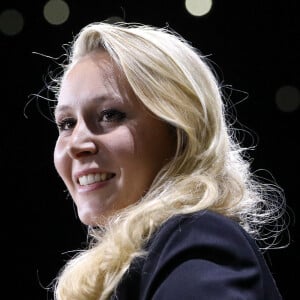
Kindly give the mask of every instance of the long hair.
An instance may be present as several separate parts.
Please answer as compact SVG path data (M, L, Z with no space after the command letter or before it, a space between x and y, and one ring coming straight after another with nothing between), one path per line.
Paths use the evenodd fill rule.
M140 24L110 24L102 22L90 24L82 29L73 41L64 73L68 71L80 58L94 50L101 49L109 54L113 63L119 68L137 97L149 111L176 129L177 139L177 150L174 158L163 167L157 175L148 191L139 202L122 210L109 219L105 227L94 228L89 231L91 240L88 249L80 251L69 260L55 279L55 300L103 300L109 298L128 269L134 258L145 255L143 247L155 230L171 217L177 214L188 214L201 210L208 209L229 217L237 222L255 239L259 242L265 241L264 248L272 246L280 230L276 228L284 210L284 199L281 189L275 185L262 183L250 171L250 164L243 148L237 140L233 126L226 118L226 104L216 75L207 58L177 33L167 28L157 28ZM270 228L274 225L275 231Z

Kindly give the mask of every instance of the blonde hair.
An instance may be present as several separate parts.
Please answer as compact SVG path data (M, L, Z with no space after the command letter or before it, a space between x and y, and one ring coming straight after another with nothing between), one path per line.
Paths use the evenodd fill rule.
M136 204L121 211L109 220L105 228L94 228L89 231L91 239L89 248L79 252L64 266L55 281L55 300L101 300L108 299L129 267L134 258L144 255L143 247L157 228L175 214L187 214L206 209L214 211L235 220L251 235L258 241L266 241L266 247L271 247L279 231L265 230L266 226L274 224L280 219L284 209L284 203L281 189L275 186L259 183L250 171L250 165L244 155L245 149L236 141L233 128L226 119L223 97L217 78L207 59L196 49L178 34L167 28L159 28L138 24L110 24L101 22L90 24L82 29L73 42L68 63L65 68L65 72L79 59L92 51L99 49L107 51L115 64L121 71L139 100L154 114L175 128L177 133L177 151L175 156L157 175L147 194Z

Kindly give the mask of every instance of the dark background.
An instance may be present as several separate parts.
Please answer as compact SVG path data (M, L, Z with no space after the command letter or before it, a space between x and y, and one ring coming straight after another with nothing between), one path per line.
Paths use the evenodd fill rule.
M2 275L5 279L3 292L8 292L8 299L48 299L46 289L73 250L85 245L85 229L78 220L71 200L67 199L64 187L53 168L52 155L56 134L56 127L39 112L32 94L39 93L46 96L46 92L40 92L45 86L48 71L57 68L53 60L32 53L37 52L56 57L65 54L62 45L71 41L73 36L86 24L95 21L100 21L112 16L122 17L125 21L145 23L158 26L168 25L189 40L214 62L223 83L234 87L231 98L240 122L251 131L257 148L250 153L254 159L252 168L267 170L273 175L277 183L284 189L290 214L294 214L290 226L290 244L288 248L270 251L268 261L278 285L285 299L295 299L298 292L298 269L299 257L296 244L298 234L295 220L298 212L299 160L299 108L290 112L283 112L276 106L275 95L280 86L291 85L300 89L299 53L300 27L299 0L273 1L269 0L235 1L214 1L212 12L202 17L193 17L185 9L183 0L121 1L67 1L70 7L70 16L66 23L59 25L50 25L43 17L43 8L47 1L1 1L1 10L12 8L19 10L24 16L24 30L16 36L0 35L1 55L1 129L2 211ZM25 118L24 111L25 103L33 99L28 106ZM243 141L247 144L253 143L249 137Z

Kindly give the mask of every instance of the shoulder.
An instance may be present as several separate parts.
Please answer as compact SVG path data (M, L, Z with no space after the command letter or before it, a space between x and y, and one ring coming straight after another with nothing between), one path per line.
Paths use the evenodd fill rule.
M209 211L204 211L188 215L181 215L170 218L154 235L147 247L148 253L142 271L142 289L151 294L151 299L172 299L168 297L177 297L187 299L203 299L194 297L199 292L205 293L207 299L215 299L219 297L223 299L265 299L274 289L273 299L277 299L277 288L263 257L254 241L244 230L241 226L234 221L222 215Z
M213 300L217 299L230 300L234 299L249 300L263 300L267 299L278 300L282 299L275 282L270 271L253 239L235 221L216 213L208 211L203 211L188 215L180 215L172 217L161 226L152 237L145 249L148 255L135 259L118 288L114 299L124 300L165 300L174 299L197 300Z
M181 235L187 238L191 237L185 234L190 234L197 233L197 240L203 236L207 237L206 236L208 233L221 237L228 232L232 237L232 233L243 236L246 234L239 224L229 218L217 213L208 210L204 210L196 213L184 215L180 215L174 216L164 223L156 233L153 237L150 243L154 243L160 238L166 235L170 238L170 235ZM220 236L220 230L224 233Z
M149 252L164 249L176 247L184 251L184 249L190 249L190 247L205 249L205 247L217 250L219 247L223 249L241 250L244 248L248 251L257 250L255 242L238 223L225 216L206 210L194 214L174 216L163 224L160 229L156 232L150 241L148 247Z

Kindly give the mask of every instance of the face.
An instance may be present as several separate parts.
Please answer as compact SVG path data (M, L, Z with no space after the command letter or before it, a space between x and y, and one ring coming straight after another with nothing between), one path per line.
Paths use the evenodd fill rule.
M56 169L64 182L76 205L79 217L84 224L91 225L105 222L105 219L119 210L137 202L146 193L158 172L174 155L176 147L176 137L169 125L154 116L138 101L122 75L112 63L107 53L103 51L97 50L80 59L66 74L63 78L55 114L56 121L59 129L59 133L54 152L54 161Z

